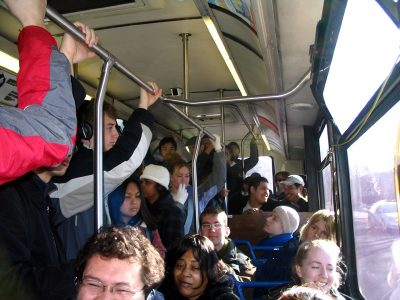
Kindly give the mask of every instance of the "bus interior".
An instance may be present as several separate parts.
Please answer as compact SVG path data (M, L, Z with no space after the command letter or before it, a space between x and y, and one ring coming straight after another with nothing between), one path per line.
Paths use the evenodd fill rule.
M65 30L71 30L73 22L80 21L95 29L100 38L100 46L96 48L97 57L74 66L76 76L85 87L88 99L101 97L115 106L122 124L137 106L141 87L149 89L147 82L154 81L163 89L163 97L150 109L156 120L150 150L156 154L159 141L166 136L171 136L177 141L180 155L192 160L184 145L191 137L217 133L225 144L233 141L242 146L242 158L249 156L250 139L256 139L260 157L266 158L257 168L274 187L274 173L284 170L305 176L310 211L326 208L335 211L339 242L347 267L347 278L342 290L353 299L380 299L390 288L386 279L392 262L391 244L400 237L400 180L400 83L400 4L394 0L172 0L72 0L68 1L48 0L46 27L59 43ZM18 59L17 38L21 26L0 0L0 51ZM15 105L17 100L16 87L11 84L19 70L6 67L1 61L0 70L5 83L0 86L0 105ZM102 199L101 188L96 191L98 199ZM97 172L98 183L101 187L101 172Z

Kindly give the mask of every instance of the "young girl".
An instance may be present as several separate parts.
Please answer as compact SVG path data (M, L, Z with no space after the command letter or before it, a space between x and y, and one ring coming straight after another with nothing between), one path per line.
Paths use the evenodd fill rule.
M135 227L139 227L142 232L151 242L163 258L165 257L165 248L161 241L155 222L149 211L146 201L145 201L141 190L139 180L128 178L120 188L119 192L114 192L112 197L109 197L108 203L109 207L110 216L112 224L118 227L130 226Z
M205 237L198 235L187 235L172 247L168 250L166 260L166 276L162 288L166 300L173 299L173 300L186 299L196 300L194 299L235 300L239 298L233 292L227 281L223 280L218 263L218 258L214 250L212 242Z
M320 289L325 293L331 296L335 299L345 299L338 291L339 286L340 286L343 273L339 266L341 263L341 255L339 247L334 242L327 240L314 240L312 241L306 241L301 244L297 252L294 265L295 269L295 274L298 280L301 284L311 284Z
M336 242L336 237L335 220L334 216L332 212L326 209L321 209L323 210L316 211L307 222L300 230L300 241L308 241L316 239L326 239L331 241Z

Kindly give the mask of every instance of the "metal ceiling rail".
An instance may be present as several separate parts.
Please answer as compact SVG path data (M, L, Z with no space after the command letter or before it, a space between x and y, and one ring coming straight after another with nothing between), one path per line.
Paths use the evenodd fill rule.
M207 99L200 101L193 102L180 99L176 98L163 97L162 102L182 105L193 106L202 106L222 104L233 104L237 103L250 102L269 101L283 99L288 97L294 94L300 90L311 78L311 70L309 69L293 87L287 91L281 94L263 95L254 96L236 97L217 98Z

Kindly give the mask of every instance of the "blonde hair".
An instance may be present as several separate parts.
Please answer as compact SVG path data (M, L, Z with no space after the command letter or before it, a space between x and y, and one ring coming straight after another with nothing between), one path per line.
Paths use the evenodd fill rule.
M306 234L310 227L321 220L325 222L327 231L327 240L332 240L330 241L336 242L336 236L335 219L334 214L330 211L326 209L322 209L315 212L307 222L300 230L300 240L304 242Z
M295 259L295 266L302 266L302 265L308 254L311 249L320 249L325 252L331 254L337 258L336 267L336 276L334 276L334 280L332 286L332 288L336 291L341 284L344 273L343 269L339 266L344 265L341 257L341 253L340 249L334 241L328 240L316 239L318 240L306 241L302 242L298 249Z

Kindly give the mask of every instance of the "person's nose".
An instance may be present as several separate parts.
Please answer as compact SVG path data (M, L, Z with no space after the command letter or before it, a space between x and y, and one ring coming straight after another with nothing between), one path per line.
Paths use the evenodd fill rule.
M326 268L324 267L322 267L321 270L320 276L323 278L327 278L328 276L328 272Z

